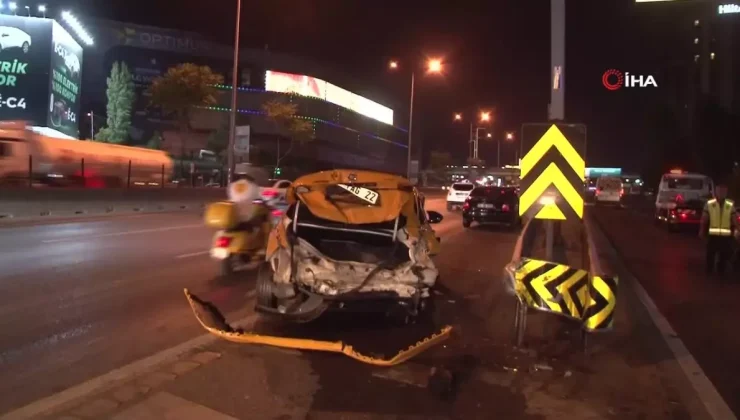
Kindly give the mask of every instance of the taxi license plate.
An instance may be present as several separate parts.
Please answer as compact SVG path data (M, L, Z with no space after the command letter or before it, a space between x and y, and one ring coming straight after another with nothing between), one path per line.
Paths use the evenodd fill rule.
M492 204L478 204L477 207L479 208L486 209L490 209L494 208L494 205Z
M377 203L379 194L376 192L366 188L349 185L341 184L337 185L359 198L373 205Z

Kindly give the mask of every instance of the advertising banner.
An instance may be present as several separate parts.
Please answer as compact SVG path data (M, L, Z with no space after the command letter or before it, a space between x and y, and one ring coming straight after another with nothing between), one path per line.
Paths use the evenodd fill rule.
M250 148L250 139L251 129L249 125L244 126L239 126L235 127L234 152L238 155L248 155Z
M278 72L267 70L265 78L265 89L272 92L296 94L325 100L336 105L340 106L389 125L393 125L393 110L377 103L327 82L310 76Z
M0 120L24 120L40 126L46 125L46 99L49 74L50 58L49 48L52 32L52 21L48 19L4 15L0 15Z
M49 85L50 89L50 94L47 111L47 126L73 137L78 137L78 118L81 92L82 48L63 27L53 21L50 79Z

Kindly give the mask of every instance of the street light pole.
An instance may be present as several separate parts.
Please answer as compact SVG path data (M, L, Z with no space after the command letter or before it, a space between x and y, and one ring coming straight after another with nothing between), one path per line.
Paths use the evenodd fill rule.
M94 140L94 113L91 109L90 113L91 129L91 140Z
M411 71L411 76L410 101L409 118L408 139L407 146L408 144L407 157L407 179L411 180L411 164L412 142L413 115L414 104L415 82L415 71Z
M235 138L237 95L237 84L238 80L237 75L238 70L239 48L240 26L240 20L241 0L237 0L235 35L234 49L233 54L232 85L232 91L230 117L229 128L229 139L227 153L227 163L228 167L227 172L227 182L231 182L233 176L235 156L234 157L235 149Z

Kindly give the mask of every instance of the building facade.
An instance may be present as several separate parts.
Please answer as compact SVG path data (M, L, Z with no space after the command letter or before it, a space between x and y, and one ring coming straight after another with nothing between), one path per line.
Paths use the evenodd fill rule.
M242 49L238 73L237 124L251 126L251 160L262 160L263 164L277 163L277 157L285 155L284 162L299 164L308 170L342 167L357 167L401 173L405 171L407 150L407 130L361 114L324 98L293 93L266 90L265 77L268 70L306 76L319 82L328 81L347 88L346 76L311 60L264 50ZM91 123L100 126L105 123L106 81L114 62L124 62L133 74L137 98L132 115L131 143L144 146L154 135L161 135L163 148L174 155L191 155L206 147L210 136L228 123L232 86L219 86L218 105L195 111L187 133L181 133L170 120L150 104L147 89L153 79L165 73L169 67L186 62L208 66L225 77L228 84L232 78L232 47L212 43L197 34L110 21L86 22L95 38L96 47L86 52L83 75L83 90L82 112L100 116L89 118L81 127L82 132L89 132ZM298 116L312 122L315 138L306 144L294 144L292 148L287 136L265 118L261 109L262 104L274 98L298 104Z

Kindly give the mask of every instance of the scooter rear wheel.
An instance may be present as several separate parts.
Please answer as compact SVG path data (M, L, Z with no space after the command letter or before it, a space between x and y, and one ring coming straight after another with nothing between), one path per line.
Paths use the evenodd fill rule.
M221 275L225 277L232 276L235 270L234 267L234 257L235 256L231 255L224 259L220 261L220 271Z

